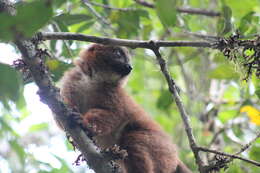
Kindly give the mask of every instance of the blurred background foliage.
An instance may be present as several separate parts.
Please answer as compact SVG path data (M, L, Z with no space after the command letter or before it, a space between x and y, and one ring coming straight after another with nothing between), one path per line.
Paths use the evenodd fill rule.
M46 32L72 32L112 38L120 38L142 40L200 40L190 33L199 33L215 36L228 36L238 30L246 39L260 33L260 0L244 0L239 3L235 0L183 0L185 1L175 0L145 1L153 4L156 8L149 8L142 5L133 0L91 0L88 7L79 0L58 0L50 1L51 5L46 7L46 1L34 0L24 0L22 1L14 1L17 11L17 16L9 16L5 13L0 14L0 41L4 44L12 45L9 41L16 37L18 32L25 36L31 36L39 31ZM190 116L190 121L197 142L201 145L231 153L237 152L240 148L254 137L260 126L260 80L253 74L247 82L243 80L245 73L238 63L231 62L226 58L219 51L205 48L178 48L161 48L161 52L167 61L171 75L176 81L181 90L181 97ZM77 171L82 172L86 171L86 165L76 166L72 164L77 155L52 120L50 111L42 111L48 108L36 104L41 104L36 94L37 88L31 82L24 83L20 74L15 71L13 67L4 63L4 59L13 58L6 54L2 54L0 61L0 101L0 172L56 173ZM181 159L195 172L197 171L193 155L189 147L188 142L179 113L168 91L168 87L159 69L152 52L144 49L129 50L133 57L134 70L130 76L127 89L131 94L172 137L173 141L177 144ZM50 56L45 60L54 80L57 84L64 71L71 67L73 59L77 57L79 50L90 44L83 42L54 40L41 43L41 49L48 49ZM260 172L260 168L241 161L236 160L229 164L229 169L221 172L236 173L253 173ZM207 16L182 13L177 9L187 7L219 12L220 16L211 17ZM260 162L260 138L241 156ZM213 155L204 153L203 158L209 162ZM33 108L38 108L35 113L31 113ZM18 51L12 50L19 55Z

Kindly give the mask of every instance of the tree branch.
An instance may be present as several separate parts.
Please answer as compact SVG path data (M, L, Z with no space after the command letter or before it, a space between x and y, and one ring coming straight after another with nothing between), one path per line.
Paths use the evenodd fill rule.
M103 44L110 45L124 46L132 48L143 48L152 49L153 45L150 45L151 41L128 40L126 39L114 39L106 37L101 37L91 36L83 34L78 34L66 32L53 32L55 33L48 32L44 32L39 34L38 35L39 39L48 40L73 40L91 42ZM158 47L204 47L215 48L215 42L203 41L153 41L153 44L154 44Z
M23 59L30 70L35 82L39 88L39 94L42 102L46 103L52 111L56 114L56 118L62 125L65 129L65 131L69 133L75 143L77 147L82 153L88 164L90 168L94 169L96 173L114 173L116 167L110 164L110 159L105 157L97 148L92 141L80 127L80 126L71 126L71 121L69 117L73 116L74 112L70 109L63 103L58 90L52 83L47 70L41 59L38 54L35 45L30 41L26 40L22 41L17 39L15 43L22 54Z
M111 24L102 16L98 13L96 11L92 6L89 1L90 0L82 0L83 4L85 4L85 5L90 12L95 16L102 25L112 30L114 30L111 26Z
M39 52L36 45L33 41L29 40L22 39L21 37L17 36L14 43L20 51L22 55L23 60L30 71L33 78L35 82L39 88L38 92L42 102L46 103L49 107L55 114L57 119L73 139L77 147L82 153L88 164L90 168L94 169L96 173L118 173L121 169L116 165L112 165L114 164L111 159L110 155L103 154L99 151L92 141L80 127L80 126L71 123L71 118L75 113L64 104L57 88L53 85L49 74L46 67L41 59L43 54ZM16 14L15 8L13 7L11 2L7 0L0 0L0 4L1 10L8 13L12 15Z
M202 160L199 155L196 142L192 131L192 128L189 123L189 117L186 112L183 104L179 95L177 87L174 80L171 77L167 68L165 60L162 57L159 51L159 47L156 47L155 43L152 49L160 66L162 72L168 84L169 90L172 95L172 97L176 104L178 108L182 118L187 136L189 141L190 147L192 150L194 154L196 161L197 165L199 166L199 170L200 172L204 172L204 164ZM149 44L153 44L154 43L151 43Z
M228 59L239 63L238 57L235 52L242 47L242 55L245 61L244 61L242 66L247 72L247 76L243 79L248 80L252 73L254 72L259 79L260 77L259 69L260 67L259 62L259 58L258 56L260 52L258 48L260 41L259 36L256 35L254 39L241 39L239 34L237 33L227 38L216 38L211 41L159 41L152 41L153 44L151 44L151 41L135 40L119 39L113 39L106 37L100 37L92 36L81 34L74 34L66 32L62 33L51 33L47 32L38 34L39 40L54 40L58 39L63 40L74 40L92 42L108 45L119 46L124 46L132 48L142 48L153 49L154 44L157 48L162 47L206 47L220 50ZM255 50L254 54L248 57L244 52L249 49Z
M143 0L134 0L135 2L143 6L150 8L154 8L155 7L154 4L153 4L149 2L147 2Z
M177 8L177 11L181 13L184 13L196 15L202 15L210 17L217 17L221 15L220 12L217 12L204 9L192 8Z
M249 148L250 148L251 145L259 138L260 138L260 130L255 137L241 148L240 151L236 152L235 155L239 155L240 154Z
M193 14L196 15L203 15L211 17L217 17L221 15L220 12L217 12L204 9L192 8L179 8L181 7L177 8L177 11L181 13ZM137 3L143 6L150 8L155 8L155 5L153 3L147 2L144 0L133 0Z
M238 159L252 164L256 166L260 167L260 163L253 160L247 159L243 157L239 156L238 156L235 154L230 154L214 150L203 147L198 147L197 149L204 152L208 152L213 153L219 155L226 156L234 159Z

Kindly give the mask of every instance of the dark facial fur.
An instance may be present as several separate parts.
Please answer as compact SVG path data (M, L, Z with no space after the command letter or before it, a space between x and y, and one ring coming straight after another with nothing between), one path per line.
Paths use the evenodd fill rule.
M99 73L107 73L115 75L117 75L119 79L127 75L131 72L132 68L130 64L130 59L127 50L123 48L114 46L107 46L96 44L92 44L88 49L84 50L81 54L81 60L78 64L82 69L85 73L91 76L94 72L94 71Z

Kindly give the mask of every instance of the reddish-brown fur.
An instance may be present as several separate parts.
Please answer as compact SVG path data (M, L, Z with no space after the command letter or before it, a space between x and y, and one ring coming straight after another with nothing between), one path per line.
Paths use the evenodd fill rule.
M119 162L125 173L191 173L186 167L178 158L175 147L171 142L170 138L166 135L158 124L148 116L146 112L137 104L133 100L123 89L123 82L126 76L121 76L115 73L111 67L107 64L107 60L113 61L113 52L116 47L93 44L91 47L81 53L81 59L76 62L76 66L65 74L62 81L61 93L65 100L70 106L75 107L82 113L83 123L87 128L91 127L91 131L95 134L94 138L98 146L104 149L112 146L116 144L127 151L128 155L124 160ZM128 63L127 58L129 58L126 51L124 50L126 56L125 63Z

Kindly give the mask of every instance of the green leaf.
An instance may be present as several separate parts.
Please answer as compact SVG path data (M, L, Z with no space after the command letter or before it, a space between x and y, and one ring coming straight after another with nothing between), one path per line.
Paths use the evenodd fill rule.
M31 36L37 31L45 25L46 25L50 18L52 17L53 13L51 5L47 0L35 0L35 1L28 3L25 4L17 7L16 24L16 29L21 32L25 34L25 36L29 37Z
M20 92L18 98L18 100L16 102L16 107L20 112L24 110L25 109L26 110L25 106L26 108L26 102L24 97L23 92Z
M164 130L170 133L172 132L172 128L174 125L174 123L170 117L163 115L158 115L160 116L156 116L155 118L158 123L164 128Z
M132 11L128 11L124 12L120 11L115 11L111 13L110 18L111 22L116 23L119 25L117 35L122 38L128 38L133 35L137 35L140 28L140 18L142 17L149 18L149 16L147 12L143 10L136 10Z
M19 134L18 134L14 131L10 125L10 123L9 123L4 119L6 118L0 117L0 125L1 129L0 134L3 135L3 134L6 135L6 132L10 132L11 134L17 138L19 137Z
M260 161L259 154L260 156L260 149L259 145L254 145L253 147L252 145L249 155L250 155L250 159L257 160L255 161Z
M226 64L222 64L220 65L213 70L209 72L208 76L209 78L222 79L238 79L239 77L239 73L235 71L233 66L229 64L230 65Z
M52 154L61 164L62 165L60 169L56 171L58 172L56 173L65 172L73 172L70 168L66 161L62 158L56 155Z
M251 26L252 28L252 24L251 24L253 17L255 13L255 12L252 11L248 13L244 16L242 18L240 21L240 24L238 30L239 30L241 34L243 34L247 31L248 31Z
M254 49L249 49L251 48L244 50L244 52L242 52L246 55L244 56L248 56L249 57L254 55L255 53Z
M144 25L142 31L142 36L143 40L148 40L153 29L153 26L151 25Z
M256 89L255 93L260 100L260 87Z
M238 3L238 1L228 0L226 0L226 4L230 7L232 8L233 14L236 20L237 19L242 18L243 16L251 11L259 11L255 8L259 6L259 0L243 0L243 3Z
M224 123L225 123L230 120L237 116L238 115L236 110L225 110L227 111L223 111L219 113L218 118Z
M14 24L14 17L4 13L3 13L1 14L0 15L0 19L1 23L0 28L0 40L7 41L12 40L14 36L13 32L14 28L13 26Z
M54 2L53 0L53 5L57 8L58 8L63 4L68 1L66 0L55 0Z
M2 101L6 106L6 104L9 100L16 101L18 100L20 95L23 90L23 88L20 75L12 68L8 65L0 63L0 101Z
M69 32L69 30L66 24L62 21L56 20L58 21L55 21L58 26L58 29L54 29L57 31L55 32L59 32L59 30L63 32Z
M176 11L176 0L157 0L156 2L155 0L155 5L157 14L162 24L166 26L175 26L177 20Z
M215 52L217 53L213 53L214 55L214 59L212 60L218 64L222 64L226 63L226 58L223 54L222 52Z
M14 39L16 37L21 36L30 37L47 23L52 16L52 11L51 4L46 0L37 0L27 3L19 3L19 4L16 8L18 13L14 16L10 16L6 14L1 14L0 17L1 24L0 27L1 32L0 33L0 39L6 41Z
M71 25L83 22L86 21L84 22L91 20L92 18L91 16L83 14L63 14L56 16L52 19L56 21L62 22L66 25Z
M50 59L46 61L46 65L47 65L49 69L52 74L52 78L54 81L58 81L66 70L67 70L71 67L73 66L70 64L68 64L58 60L57 60Z
M222 10L224 18L230 21L230 20L232 16L232 12L231 8L226 5L225 4L222 8Z
M172 103L173 101L171 95L168 90L163 90L161 93L161 94L157 101L157 107L162 110L168 109Z
M54 51L52 52L56 51L56 46L57 40L51 40L50 43L50 47L51 51Z
M223 99L227 101L228 103L232 104L234 102L239 100L240 99L240 95L238 87L236 87L231 85L226 88L224 93L223 94Z
M25 161L25 159L26 155L23 147L19 144L18 144L16 140L13 140L9 141L9 142L13 150L15 151L19 158L21 164L24 165Z
M232 30L232 21L231 23L232 12L231 8L227 7L229 6L224 5L222 8L222 11L223 15L218 19L217 26L217 31L218 35L222 36L228 33Z
M76 32L79 33L83 32L83 31L88 29L96 22L92 20L90 21L89 21L85 23L78 28Z
M33 125L29 128L29 132L33 132L42 131L48 129L49 125L48 123L40 123L38 124Z

